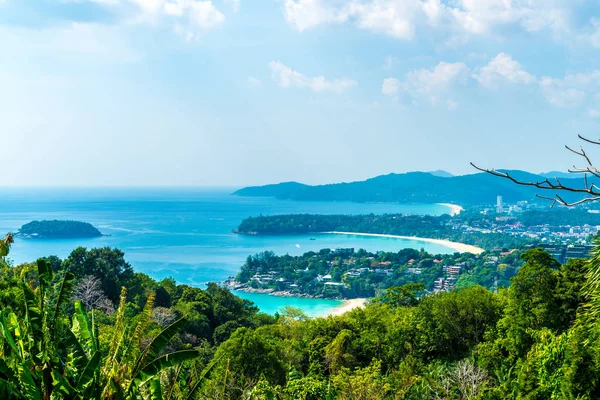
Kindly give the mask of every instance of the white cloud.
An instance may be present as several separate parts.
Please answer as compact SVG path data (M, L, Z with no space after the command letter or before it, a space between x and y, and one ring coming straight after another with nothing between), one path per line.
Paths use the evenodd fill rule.
M453 111L457 109L458 107L458 103L451 99L448 99L446 102L447 108L449 111Z
M169 0L164 3L163 10L166 15L180 19L187 20L190 28L210 29L220 25L225 19L224 15L213 5L212 1L178 0ZM160 3L160 0L144 0L144 1L153 3Z
M396 96L399 90L400 83L398 79L394 78L385 78L382 85L382 90L381 90L384 95L395 96Z
M592 18L591 23L591 27L588 33L583 35L585 41L589 42L593 47L600 48L600 19L596 18Z
M348 16L345 12L334 7L329 7L325 5L323 0L285 0L284 5L284 16L287 22L298 30L302 31L321 24L336 22L343 22L347 20Z
M478 82L480 87L493 90L503 84L530 85L539 90L546 100L553 106L561 108L572 108L586 106L588 117L600 119L600 69L583 73L568 73L562 78L557 78L545 76L538 80L535 76L526 71L522 65L504 53L500 53L485 65L475 69L475 73L471 73L468 66L460 62L453 63L441 62L432 69L418 69L409 71L403 80L391 76L383 80L381 93L397 101L401 97L407 98L412 104L417 105L427 102L432 105L445 104L449 111L455 110L459 106L451 92L461 83Z
M507 82L517 84L529 84L535 82L535 76L529 73L517 62L508 55L504 53L500 53L495 57L485 66L480 68L473 76L482 86L489 88L494 88L503 82Z
M301 31L323 24L350 22L360 28L384 34L401 39L411 39L418 29L432 29L456 35L478 35L490 33L496 26L515 26L526 31L537 31L547 28L563 32L568 31L568 18L570 10L578 5L559 0L455 0L444 2L436 0L285 0L283 9L286 22ZM451 42L462 42L450 37Z
M252 87L257 87L262 85L262 81L259 79L252 76L249 76L247 79L247 84Z
M310 78L297 71L294 70L278 61L270 61L268 65L272 73L272 77L281 87L286 88L294 87L301 88L308 88L315 92L329 92L340 93L350 88L354 87L357 83L353 80L346 78L332 80L328 80L321 76Z
M419 103L420 100L424 99L432 105L438 104L439 100L444 97L451 87L458 83L464 82L468 79L469 73L469 68L463 63L459 62L453 63L441 62L432 69L420 69L409 71L406 75L405 80L401 81L395 78L386 78L383 82L382 89L382 93L395 98L399 94L405 94L412 98L413 103ZM457 104L454 100L447 99L446 103L449 109L455 109Z
M234 13L238 13L240 9L241 4L241 0L225 0L226 3L230 4L233 9Z
M415 16L420 10L420 6L418 1L373 1L364 3L352 2L345 11L349 16L353 17L357 25L361 28L385 34L400 39L411 39L414 35L415 31L414 20Z
M417 0L403 1L381 1L377 0L364 2L354 0L348 2L333 0L284 0L284 15L287 22L299 31L303 31L322 24L347 22L351 21L361 28L378 32L403 39L411 39L414 33L414 27L411 21L415 10L419 8Z
M567 108L580 106L585 103L587 99L600 89L600 69L586 73L571 73L567 74L561 79L547 77L543 77L540 81L540 86L544 95L549 103L558 107Z
M212 0L86 0L102 4L125 18L128 23L148 23L156 26L162 23L170 24L174 28L175 32L189 39L195 38L202 32L217 27L225 21L225 15L214 5ZM231 0L234 9L239 5L239 1Z
M433 104L437 103L438 96L450 88L455 82L465 82L469 74L469 69L464 63L460 62L452 63L440 62L434 69L420 69L411 71L407 73L404 88L410 93L414 95L418 94L429 98L430 102Z
M600 118L600 109L595 108L592 108L588 109L588 114L591 118L596 119Z
M392 69L395 59L395 58L391 56L387 56L385 59L383 67L383 69L388 70Z
M565 7L565 3L557 0L458 0L445 7L452 16L454 21L465 31L475 34L488 33L494 26L511 24L519 26L527 31L537 31L549 27L556 29L565 26L568 7Z
M576 74L579 76L570 75L566 75L564 79L559 79L548 77L543 77L540 81L540 88L547 101L554 106L564 108L570 108L579 106L583 104L587 96L586 91L586 85L581 83L588 80L588 75Z

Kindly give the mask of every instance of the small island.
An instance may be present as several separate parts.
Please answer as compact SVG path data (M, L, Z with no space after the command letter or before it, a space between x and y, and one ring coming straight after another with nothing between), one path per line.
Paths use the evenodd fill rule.
M16 234L17 237L25 238L46 239L63 239L86 238L100 237L102 234L98 229L89 223L69 220L45 220L41 221L33 221L23 225Z

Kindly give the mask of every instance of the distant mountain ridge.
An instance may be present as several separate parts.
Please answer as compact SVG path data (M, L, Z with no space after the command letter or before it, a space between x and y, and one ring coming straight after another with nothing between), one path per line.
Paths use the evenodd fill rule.
M412 172L399 174L393 173L375 177L362 181L339 183L313 186L295 182L248 187L238 190L232 194L242 196L273 197L280 199L314 201L390 202L409 203L454 203L464 205L475 205L494 204L498 195L503 197L504 202L513 203L519 201L541 201L536 198L536 193L547 196L554 196L553 191L518 185L510 181L484 173L456 176L439 176L439 171L432 172ZM517 179L524 181L543 181L547 176L517 170L504 170ZM567 178L559 177L564 186L583 187L583 176L571 175ZM578 194L565 193L563 197L569 201L581 198ZM600 185L600 181L588 177L588 181Z
M570 179L577 178L578 176L575 174L567 172L555 171L551 171L543 173L538 174L538 175L549 178L550 179L556 178L563 179ZM583 177L580 173L579 178Z
M448 178L451 177L452 177L456 176L444 170L436 170L427 172L435 176Z

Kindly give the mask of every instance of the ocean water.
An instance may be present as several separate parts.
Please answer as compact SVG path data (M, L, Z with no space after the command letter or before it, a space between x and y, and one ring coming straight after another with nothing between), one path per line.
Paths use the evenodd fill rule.
M343 247L363 248L370 251L397 251L403 248L422 248L433 253L448 253L454 250L437 244L408 240L337 235L326 235L270 237L244 236L231 233L243 219L250 216L290 213L345 214L386 213L403 213L440 215L449 211L447 207L439 205L366 204L339 202L302 202L234 196L229 194L235 189L179 189L61 188L12 188L0 190L0 233L17 230L20 226L32 220L53 219L66 219L90 222L107 236L91 239L41 240L17 238L11 250L10 257L15 264L34 260L43 256L56 255L64 259L77 245L89 248L107 246L121 248L136 271L141 271L157 279L172 276L179 282L201 287L211 281L220 281L235 275L247 256L266 250L271 250L278 254L300 255L307 251ZM338 301L278 297L270 295L239 293L243 297L250 299L263 311L271 313L287 305L298 307L310 315L322 315L332 308L341 305Z

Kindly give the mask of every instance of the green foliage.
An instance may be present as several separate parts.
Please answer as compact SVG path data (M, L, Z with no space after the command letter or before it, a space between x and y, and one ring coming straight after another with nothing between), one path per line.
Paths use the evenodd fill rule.
M112 249L107 247L88 250L82 247L79 247L72 251L68 258L63 261L61 268L74 274L78 277L93 276L101 279L102 290L111 301L117 302L119 298L119 294L121 286L128 286L132 279L134 274L131 265L125 261L123 252L117 249Z
M600 391L600 346L597 313L598 286L594 280L600 264L596 257L590 263L575 259L561 266L543 250L535 249L522 253L523 266L513 278L510 287L496 293L472 284L449 292L428 293L422 284L411 282L391 287L364 307L336 317L310 318L295 309L284 310L277 318L258 313L257 307L214 284L205 290L175 283L171 278L157 282L142 274L133 274L121 253L112 249L78 249L64 262L48 258L15 267L0 264L0 398L29 399L199 399L420 399L427 398L472 399L594 399ZM92 271L116 271L116 282L137 285L133 297L126 288L119 292L115 313L86 310L81 301L71 302L71 293L85 275ZM353 257L375 263L421 263L424 272L442 269L430 254L414 250L371 255L363 250L345 256L335 255L342 276L344 261ZM294 259L266 253L249 261L260 269L281 262L282 274ZM329 250L298 257L299 267L320 273L319 259L333 256ZM473 255L441 255L439 261L465 262L469 276L477 264ZM159 287L162 293L160 308L155 305ZM139 300L147 293L147 302Z
M14 240L12 235L11 233L7 233L4 239L0 240L0 259L2 259L8 255L10 250L10 247Z
M560 305L555 295L558 279L556 269L559 265L553 258L541 249L534 249L523 253L522 258L526 261L517 274L511 281L505 315L499 325L507 337L507 348L514 356L523 357L534 341L529 330L538 330L546 327L555 329L559 327L561 322Z
M380 301L393 307L409 307L417 305L419 296L423 294L426 286L422 283L411 283L401 286L394 286L387 289L385 294L381 297Z
M54 273L49 262L41 258L37 263L36 287L27 280L23 280L20 286L25 300L24 312L18 315L5 307L0 313L0 394L10 399L38 399L65 398L70 399L99 398L137 398L141 397L162 398L161 375L198 357L200 353L192 349L163 353L166 346L185 323L185 319L180 319L160 332L145 345L152 311L153 296L149 297L146 307L133 321L125 319L126 289L122 292L120 306L116 313L115 322L110 343L102 343L99 338L99 329L79 301L74 304L75 314L69 327L69 317L65 314L66 306L70 299L75 275L69 272L62 274L62 278L53 285ZM193 384L188 391L180 391L181 398L187 398L198 390L202 378Z

